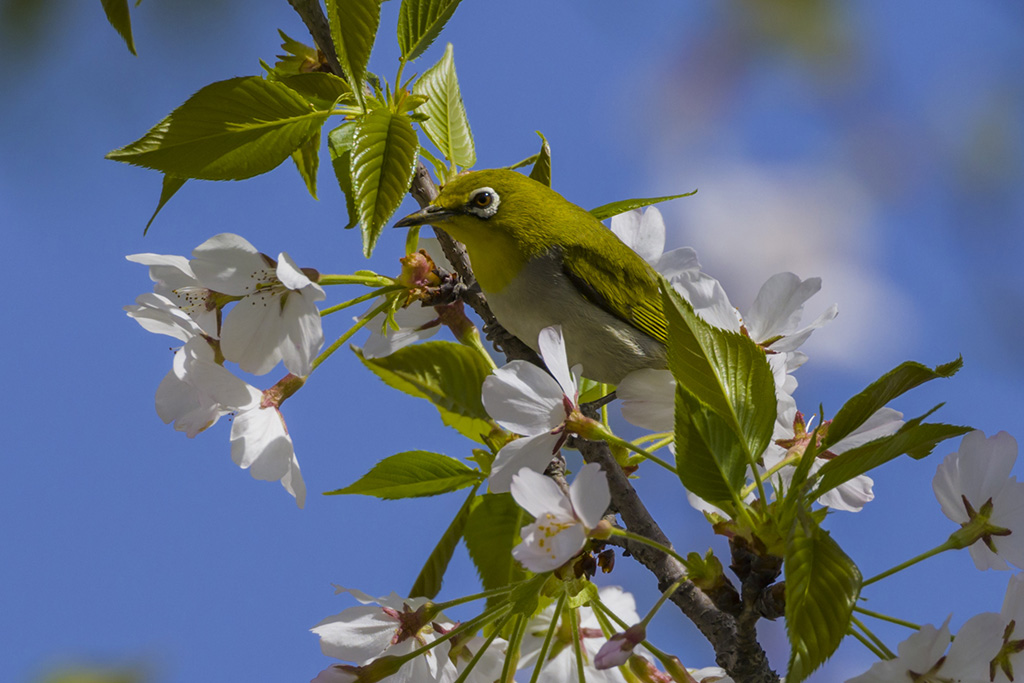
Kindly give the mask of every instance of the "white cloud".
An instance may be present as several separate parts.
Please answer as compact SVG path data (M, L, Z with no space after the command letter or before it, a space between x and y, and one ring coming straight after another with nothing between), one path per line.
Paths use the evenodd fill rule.
M664 206L671 243L679 242L696 247L704 270L721 281L734 304L744 311L763 282L776 273L789 270L802 278L821 276L823 288L806 306L805 317L813 318L833 302L839 304L839 317L807 342L810 357L849 367L858 365L865 353L887 357L903 353L914 344L915 311L907 295L883 272L886 242L880 231L872 198L860 184L840 167L817 165L770 165L738 160L728 163L700 165L689 163L688 168L702 168L697 179L690 174L676 185L697 184L698 195Z

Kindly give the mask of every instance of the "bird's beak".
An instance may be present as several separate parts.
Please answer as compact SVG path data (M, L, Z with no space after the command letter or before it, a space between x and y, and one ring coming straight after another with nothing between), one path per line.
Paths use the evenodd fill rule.
M394 224L395 228L415 226L424 224L445 221L456 213L446 208L433 205L428 205L422 209L403 218Z

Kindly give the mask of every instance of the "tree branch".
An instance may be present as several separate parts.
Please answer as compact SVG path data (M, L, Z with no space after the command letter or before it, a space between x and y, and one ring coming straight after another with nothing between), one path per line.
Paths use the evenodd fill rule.
M317 47L324 55L333 73L339 76L344 76L338 60L331 35L328 21L319 0L287 0L301 18L312 36ZM357 87L353 83L351 87Z

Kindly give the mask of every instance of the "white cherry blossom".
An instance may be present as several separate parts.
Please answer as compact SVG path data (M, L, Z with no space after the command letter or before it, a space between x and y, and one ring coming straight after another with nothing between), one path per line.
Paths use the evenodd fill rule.
M535 521L521 530L522 542L513 549L512 555L529 570L538 573L554 570L571 560L585 545L590 531L599 524L610 502L609 487L604 473L599 465L592 463L584 466L570 486L567 497L553 480L528 468L521 469L513 478L510 491L516 502L534 517Z
M326 655L339 659L365 665L385 655L405 655L432 642L439 636L434 626L449 628L454 625L441 614L432 615L420 622L415 612L429 602L425 597L403 599L394 593L386 597L373 598L357 590L337 587L336 593L349 592L361 605L348 608L336 615L326 618L311 629L320 639L321 650ZM458 675L455 665L448 658L449 644L445 642L406 663L393 675L385 679L390 683L451 683Z
M175 255L162 255L150 253L140 253L126 256L129 261L149 266L149 275L154 284L154 292L170 300L193 319L203 330L206 334L214 338L219 337L217 309L213 292L199 283L186 257Z
M578 609L579 623L579 635L584 663L584 673L587 683L625 683L626 679L618 668L598 669L594 666L594 660L602 646L607 642L600 624L590 607L582 607ZM571 636L565 628L556 631L555 642L547 654L549 658L541 670L537 683L574 683L578 681L576 656L571 641L564 643L563 638ZM519 670L532 670L535 665L546 634L554 617L554 603L545 608L529 623L521 645ZM599 589L600 600L609 610L627 623L635 623L639 621L633 596L618 586L606 586Z
M215 291L234 297L240 297L223 322L221 333L222 348L225 358L237 363L244 371L259 375L266 374L281 360L290 372L300 376L309 374L313 360L323 344L323 332L316 302L326 298L323 289L309 278L285 252L280 253L276 262L257 251L249 242L237 235L223 233L208 240L195 249L189 264L201 284Z
M514 475L524 466L536 472L543 472L568 435L565 429L566 418L578 405L578 383L581 370L579 365L569 371L560 325L542 329L538 341L540 353L551 374L527 361L515 360L496 370L485 379L482 388L482 400L487 411L502 427L524 437L509 442L498 453L492 466L489 487L493 492L508 492Z
M955 523L965 525L980 514L987 515L987 523L999 531L984 536L970 546L969 551L978 569L1008 569L1007 561L1024 569L1024 482L1019 482L1010 473L1017 457L1017 444L1015 439L1004 431L986 439L982 431L974 431L964 436L958 451L947 456L939 466L933 481L933 489L944 514Z
M847 683L905 683L909 681L932 682L982 683L989 680L989 664L1000 648L1003 625L1002 616L994 613L983 613L973 617L962 626L951 646L950 641L949 619L938 629L931 625L926 625L898 645L898 656L894 659L877 662L864 674L848 679Z

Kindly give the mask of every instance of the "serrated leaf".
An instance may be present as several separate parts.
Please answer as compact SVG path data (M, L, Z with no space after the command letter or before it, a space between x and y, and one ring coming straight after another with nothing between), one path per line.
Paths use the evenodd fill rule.
M339 101L353 101L354 97L348 83L339 77L328 73L318 72L316 73L304 73L277 77L276 81L290 88L295 91L314 107L319 110L332 110Z
M410 61L416 59L437 38L444 26L451 17L459 4L460 0L403 0L399 13L398 28L398 41L403 60Z
M344 495L359 494L385 499L396 499L433 496L454 491L479 482L482 475L454 458L427 451L407 451L388 457L378 463L360 479L346 487L324 493L327 495Z
M128 0L101 0L108 21L125 42L127 47L132 54L137 56L132 33Z
M308 140L292 153L291 157L308 190L313 198L317 200L316 181L319 159L320 133L319 128Z
M455 550L461 538L477 493L475 487L451 522L425 563L409 593L409 597L424 597L432 599L438 594L442 586L443 578Z
M361 117L356 124L351 161L352 186L362 230L364 255L369 258L385 224L400 204L412 181L419 147L417 135L407 116L378 108Z
M475 148L460 90L454 65L452 45L449 43L442 58L432 67L426 71L414 85L414 93L430 98L420 107L420 112L430 117L420 124L428 138L446 157L457 165L465 168L472 167L476 162Z
M358 103L363 107L364 99L362 90L367 66L379 25L381 0L326 0L326 6L331 35L337 54L339 63L350 85Z
M745 483L747 460L735 434L723 420L681 387L677 387L675 418L676 469L684 488L709 502L728 511L733 510L733 503L739 500L738 493Z
M185 183L187 179L169 175L165 175L163 179L161 194L156 209L147 223L144 229L144 235L148 234L148 230L158 214L164 206Z
M922 364L910 361L903 363L884 375L846 402L832 420L823 443L824 449L836 443L859 427L878 410L895 398L915 387L934 379L951 377L963 366L962 357L957 360L937 366L934 370Z
M201 89L138 140L108 154L106 158L161 171L178 177L212 180L240 180L270 171L281 163L321 127L328 114L327 110L316 110L307 101L286 85L256 77L239 77L211 84Z
M567 595L566 607L570 609L575 609L589 604L599 599L599 591L596 585L587 579L577 578L563 584L563 589Z
M464 532L466 545L485 590L504 587L525 577L525 572L512 556L512 549L517 542L520 529L524 522L522 510L508 493L483 495L477 498Z
M340 188L345 198L348 221L344 226L345 230L354 227L358 221L358 208L355 202L355 195L352 187L351 168L351 154L354 140L355 122L346 122L333 130L329 133L328 146L333 169Z
M665 201L691 196L697 193L697 189L687 193L651 198L642 198L622 200L603 205L595 208L589 211L592 215L601 220L632 210L644 207Z
M809 514L799 515L787 544L784 562L786 586L785 621L791 647L791 654L786 681L792 683L800 683L831 656L846 634L861 585L861 575L857 567L827 532L821 529Z
M439 410L443 422L478 443L485 443L483 437L495 427L483 405L481 397L482 382L490 373L490 367L473 349L456 343L444 341L431 341L405 347L385 357L366 359L359 350L355 350L362 362L390 386L413 396L429 400Z
M818 472L820 480L816 489L812 496L816 498L828 491L903 454L919 459L929 455L939 442L965 434L972 431L971 427L959 426L937 423L922 423L926 415L908 421L895 433L870 442L849 450L828 461Z
M746 336L714 327L702 320L665 279L661 278L662 301L668 325L668 355L669 367L679 386L720 418L736 437L738 445L742 447L745 465L753 464L769 444L777 413L774 379L763 350ZM730 471L739 465L732 464L727 467ZM708 430L715 426L709 422Z
M544 135L540 131L536 131L542 142L540 152L539 152L531 170L529 177L549 187L551 186L552 178L552 168L551 151L550 146Z

